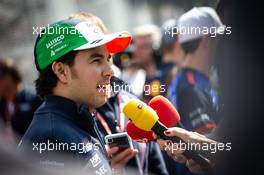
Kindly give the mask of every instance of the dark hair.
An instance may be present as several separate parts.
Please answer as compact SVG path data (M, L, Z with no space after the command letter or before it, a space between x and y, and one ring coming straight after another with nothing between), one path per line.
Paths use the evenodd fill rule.
M8 75L9 71L9 69L7 65L4 61L0 60L0 78L2 78L7 75Z
M195 52L199 45L202 39L203 38L199 38L197 39L183 43L181 45L185 53L186 54L190 54Z
M18 84L21 83L22 79L22 77L17 67L13 62L13 60L9 58L6 58L0 61L0 78L1 78L7 75L10 76L13 81Z
M21 83L22 79L22 77L20 73L17 68L18 67L12 66L10 66L9 69L9 73L14 82L18 84Z
M35 81L35 83L36 93L42 98L43 98L48 95L51 95L53 92L53 88L56 87L57 83L57 77L53 71L51 65L48 66L48 67L43 70L40 71L39 76ZM71 68L74 64L74 62L77 51L72 51L59 58L56 62L61 62L70 66Z

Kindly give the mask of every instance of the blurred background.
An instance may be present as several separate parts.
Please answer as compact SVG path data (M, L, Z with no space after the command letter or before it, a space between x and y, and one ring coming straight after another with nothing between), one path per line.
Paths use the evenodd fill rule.
M0 19L2 27L0 29L0 58L10 57L14 59L17 65L18 65L23 77L23 85L28 89L34 91L33 81L36 79L37 73L34 64L33 48L36 35L33 30L45 26L52 23L57 20L63 19L76 12L81 11L93 13L103 20L110 32L126 30L132 33L132 29L137 26L142 24L151 23L161 26L168 18L178 18L181 14L195 6L208 6L215 7L218 0L150 0L80 0L0 0Z

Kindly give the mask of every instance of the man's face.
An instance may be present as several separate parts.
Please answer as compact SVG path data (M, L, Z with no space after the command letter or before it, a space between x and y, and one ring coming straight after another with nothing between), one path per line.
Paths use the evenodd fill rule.
M181 47L180 43L177 41L176 42L173 47L172 56L172 58L174 58L175 63L180 64L184 61L184 52Z
M149 63L153 57L152 40L150 35L145 35L147 36L136 36L134 40L134 47L135 45L134 55L133 55L136 62L137 63L140 65L144 65Z
M112 64L110 55L105 46L101 46L92 49L81 51L77 53L73 67L71 69L71 77L69 83L69 90L72 95L77 102L82 103L86 103L89 107L94 108L102 106L107 101L107 97L110 85L110 79L113 75L113 71L110 64Z

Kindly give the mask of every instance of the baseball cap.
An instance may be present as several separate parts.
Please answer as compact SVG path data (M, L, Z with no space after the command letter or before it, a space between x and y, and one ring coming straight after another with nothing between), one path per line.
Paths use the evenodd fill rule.
M131 35L126 31L110 34L104 34L99 27L92 23L85 21L74 19L70 19L57 22L45 28L39 35L36 41L34 49L35 61L36 66L39 71L44 69L62 56L72 51L76 51L94 48L100 46L105 45L108 51L113 54L121 51L125 49L130 44L131 40Z
M190 10L182 15L178 20L178 24L179 36L179 42L182 43L197 39L205 35L206 35L210 34L211 30L211 29L215 29L214 32L216 34L222 34L225 30L225 25L223 25L219 17L214 9L210 7L195 7ZM185 32L182 32L184 28Z
M161 27L161 35L162 33L161 44L163 46L167 46L167 45L175 43L177 40L177 24L175 19L169 19L165 21Z
M147 36L147 35L151 36L152 42L152 48L154 49L158 49L160 47L161 37L161 33L160 29L157 25L151 24L144 24L139 26L138 26L133 29L133 36Z

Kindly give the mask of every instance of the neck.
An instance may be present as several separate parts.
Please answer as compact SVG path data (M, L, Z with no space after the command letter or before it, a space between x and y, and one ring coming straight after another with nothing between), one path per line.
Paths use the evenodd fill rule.
M73 101L78 104L79 104L78 100L73 97L69 92L70 91L65 90L62 86L62 85L58 83L57 85L53 90L53 95L58 96L64 97Z
M211 58L207 54L203 52L203 53L196 52L192 54L187 54L185 58L185 60L183 64L183 67L187 67L192 68L201 72L208 76L209 74L210 69L212 65L210 62Z
M174 55L167 53L169 54L165 54L163 57L163 63L166 64L171 63L175 63L176 62L173 56Z

